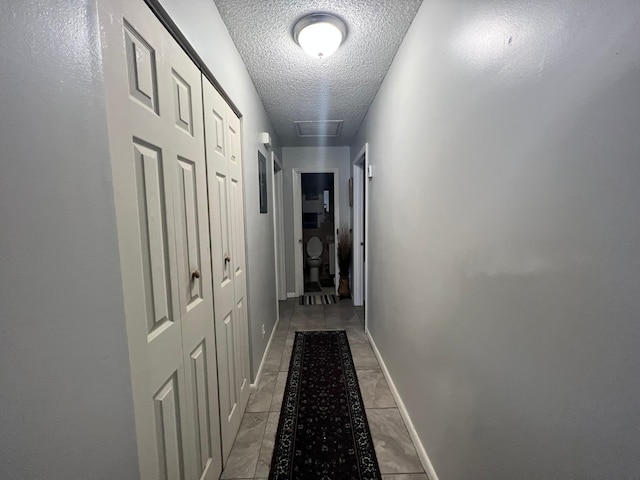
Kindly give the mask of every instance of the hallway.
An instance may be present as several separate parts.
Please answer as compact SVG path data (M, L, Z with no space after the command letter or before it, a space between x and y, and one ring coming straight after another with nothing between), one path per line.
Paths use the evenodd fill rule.
M379 33L396 17L381 14L383 8L403 6L405 1L271 2L220 0L78 0L71 2L4 2L0 23L2 70L0 142L0 479L197 479L207 454L216 479L234 444L237 427L221 441L216 421L242 425L224 475L228 479L265 479L295 329L347 328L381 469L387 480L639 479L640 319L640 1L586 0L546 1L422 1L394 51ZM302 294L303 236L296 231L295 172L336 170L339 221L358 226L356 173L365 183L367 338L353 306L298 306L296 298L278 306L277 299ZM213 130L220 139L210 153L231 145L243 162L234 203L215 195L205 180L207 151L201 86L222 95L229 109ZM299 18L320 2L348 23L348 37L334 56L317 61L305 55L291 33ZM240 319L242 335L227 326L226 339L241 339L243 355L225 355L222 333L214 339L209 314L193 333L186 306L202 293L217 323ZM208 250L220 222L196 218L232 205L244 218L235 222L230 249ZM230 383L224 367L239 358L245 377L238 409L221 407L216 387ZM240 296L225 303L214 293L208 270L233 270L247 277ZM311 137L297 126L344 123L337 136ZM302 99L314 114L272 115L272 107L285 107ZM385 52L393 56L379 78L366 73ZM376 92L354 117L353 92ZM158 332L171 334L171 345L148 356L143 349L160 344ZM358 78L341 91L333 81L345 72ZM222 304L244 309L245 317L214 312ZM173 50L189 78L165 61ZM196 418L196 385L205 388ZM265 8L265 15L245 15L248 7ZM258 386L243 417L251 382ZM252 69L252 58L265 61L268 67ZM142 132L124 132L124 124L134 123ZM280 168L278 195L271 173ZM236 27L249 30L234 41ZM113 94L131 107L120 108ZM223 127L233 117L232 133ZM224 23L231 13L240 21Z
M221 478L230 480L243 479L263 480L268 477L272 453L295 333L300 330L344 329L347 333L383 480L427 480L426 476L386 381L364 331L364 310L353 306L351 300L343 300L333 305L298 305L298 298L280 302L280 320L272 341L271 347L266 359L258 391L251 395L237 438Z

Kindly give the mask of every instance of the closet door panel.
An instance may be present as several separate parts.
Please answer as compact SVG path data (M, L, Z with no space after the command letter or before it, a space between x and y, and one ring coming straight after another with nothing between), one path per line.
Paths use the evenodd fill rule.
M239 284L238 277L244 283L244 230L243 217L238 215L237 209L242 207L240 151L240 122L220 95L207 79L203 79L205 129L207 161L213 278L215 300L215 316L219 373L221 431L223 459L228 457L236 435L248 400L249 384L247 372L248 360L248 332L246 324L247 316L243 309L238 310L236 299L237 289L247 289Z
M240 120L227 105L227 133L229 145L228 159L230 183L230 218L232 226L233 261L234 308L237 321L236 360L238 399L242 412L246 407L250 393L250 376L248 334L248 315L246 309L246 281L245 254L244 203L242 162L241 149Z
M134 402L141 479L218 479L221 469L215 347L208 222L200 73L142 1L98 0L102 39L110 145Z
M189 436L189 421L183 407L187 402L184 373L180 308L173 194L176 174L161 108L162 97L171 93L163 89L165 65L161 53L164 49L163 30L145 19L144 11L135 5L101 2L99 6L103 40L103 55L113 177L130 356L141 478L188 479L186 461L189 456L183 440Z
M238 396L235 357L236 342L234 333L237 329L234 309L233 260L233 249L232 225L229 212L230 191L228 156L229 152L229 140L226 134L226 103L207 80L203 80L205 132L207 159L207 168L210 203L209 207L213 281L215 301L215 329L218 340L217 345L218 377L220 396L220 411L222 454L223 460L228 457L241 421L241 413L237 400Z
M202 101L201 78L199 70L176 44L172 43L165 47L168 66L166 74L167 87L172 93L166 98L167 128L171 141L171 156L176 173L173 196L176 228L175 242L177 247L180 312L182 323L183 360L185 368L185 394L188 400L185 410L190 415L189 470L191 478L211 480L218 477L221 471L216 357L209 352L215 352L215 338L209 231L208 227L206 169Z

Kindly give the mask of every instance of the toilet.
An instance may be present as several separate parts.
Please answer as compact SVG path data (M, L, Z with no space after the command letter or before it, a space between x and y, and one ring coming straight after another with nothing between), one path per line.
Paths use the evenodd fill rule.
M310 268L310 275L309 282L319 282L319 269L322 264L322 260L323 244L320 238L316 236L312 236L307 242L306 251L308 255L307 264Z

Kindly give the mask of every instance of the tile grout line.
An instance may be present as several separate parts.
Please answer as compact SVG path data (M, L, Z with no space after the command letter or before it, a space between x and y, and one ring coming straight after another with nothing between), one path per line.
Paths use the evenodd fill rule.
M354 324L327 326L327 314L326 310L311 314L311 318L307 318L307 315L295 316L296 311L301 312L306 310L295 308L299 305L294 305L284 320L281 325L288 321L286 332L288 339L289 334L299 331L322 329L344 330L350 328L364 329L362 323ZM268 410L259 412L245 412L248 413L257 413L266 414L266 420L262 432L262 436L258 450L258 455L256 463L253 469L253 475L250 479L238 478L232 480L265 480L264 477L256 477L259 462L264 445L266 432L268 426L269 418L272 413L280 415L281 411L281 405L278 406L277 410L271 410L271 406L276 392L276 387L274 384L274 390L269 394L270 400ZM356 376L358 371L367 372L381 372L384 376L384 368L380 363L373 346L365 330L364 334L367 341L366 343L356 343L352 345L366 345L371 347L378 366L374 367L356 368ZM269 372L276 376L276 383L281 374L287 375L291 357L287 363L287 369L284 371L280 369L284 358L285 351L287 347L292 348L292 345L287 345L286 338L284 344L277 346L282 348L280 356L280 362L277 371ZM366 411L376 410L385 411L396 410L400 415L406 428L408 429L398 405L394 407L379 407L365 408ZM414 471L412 472L396 472L382 475L382 480L388 476L399 475L405 475L420 474ZM314 323L314 321L325 326L305 325L308 323ZM296 326L290 325L295 321L302 325ZM270 345L270 347L275 347L275 345Z
M438 476L422 442L418 434L400 395L381 354L371 334L367 329L366 333L369 338L371 346L377 359L394 399L402 420L408 432L428 480L438 480Z
M259 451L262 446L262 444L264 437L268 420L268 412L265 421L264 428L262 431L260 442L260 446L258 449L258 456L255 464L252 470L252 473L250 477L224 477L225 472L224 468L219 478L222 480L243 480L245 479L250 480L255 478L255 474L257 466L259 459ZM260 414L264 412L244 412L241 422L241 426L244 421L247 414L254 415ZM233 453L236 446L237 436L232 447L231 453ZM232 457L230 453L229 458Z
M266 431L266 426L267 428L269 414L267 413L266 415L264 427L261 438L260 442L260 446L258 449L258 454L255 465L253 469L253 473L251 477L249 478L255 478L256 470L257 472L257 467L259 460L259 456L262 445L264 440L264 436Z

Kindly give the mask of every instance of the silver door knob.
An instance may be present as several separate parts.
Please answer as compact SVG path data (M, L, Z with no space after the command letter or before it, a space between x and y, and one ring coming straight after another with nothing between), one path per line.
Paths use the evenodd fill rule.
M192 280L198 279L201 276L199 270L198 271L197 269L193 271L191 275Z

